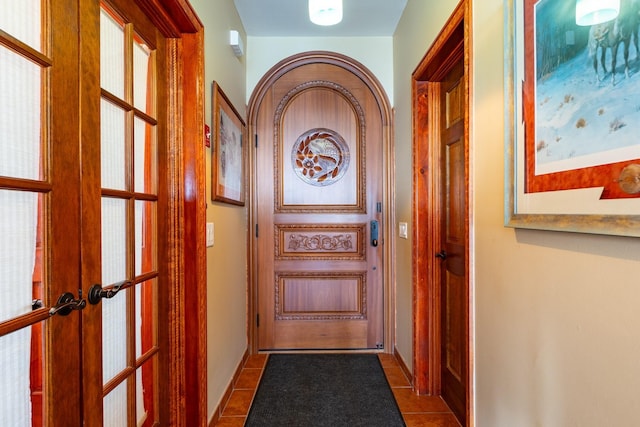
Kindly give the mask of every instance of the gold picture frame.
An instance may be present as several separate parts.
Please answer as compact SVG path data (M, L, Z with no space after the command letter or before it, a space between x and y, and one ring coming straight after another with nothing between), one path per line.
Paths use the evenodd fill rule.
M215 80L212 85L212 111L213 143L211 168L212 178L212 200L241 206L245 205L246 141L246 123Z

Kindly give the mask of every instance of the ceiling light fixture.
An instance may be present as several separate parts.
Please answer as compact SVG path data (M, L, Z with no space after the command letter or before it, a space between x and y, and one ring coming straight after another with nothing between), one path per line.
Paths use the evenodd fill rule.
M576 24L582 26L588 26L601 23L615 19L618 15L620 8L620 0L576 0Z
M334 25L341 22L343 13L342 12L342 0L309 0L309 15L311 22L318 25L327 26Z

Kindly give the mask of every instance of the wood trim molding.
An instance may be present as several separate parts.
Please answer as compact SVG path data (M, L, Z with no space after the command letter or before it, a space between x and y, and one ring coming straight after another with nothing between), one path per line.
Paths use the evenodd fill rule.
M413 181L412 227L413 231L412 263L414 326L413 349L413 386L418 394L439 395L441 386L440 377L441 310L440 305L440 270L433 255L440 244L439 226L437 222L439 206L438 193L439 183L431 165L436 164L439 154L434 148L439 147L437 130L434 124L439 123L439 111L431 105L438 105L440 94L440 81L456 62L463 58L466 90L465 97L464 137L467 141L466 162L470 166L471 105L473 89L471 85L472 65L471 1L461 0L412 75ZM468 203L466 238L469 243L466 248L466 280L469 285L468 302L469 306L468 343L467 426L474 426L474 409L473 298L470 267L473 263L469 248L472 240L471 203ZM468 201L472 201L471 169L465 171L469 185Z
M168 420L170 425L183 425L181 412L184 405L184 399L178 391L183 389L185 375L179 361L184 360L184 335L182 321L182 302L184 298L184 270L182 260L184 256L182 214L184 177L183 164L175 159L183 158L182 149L181 125L174 122L169 128L166 136L168 153L164 154L170 159L167 169L168 190L172 195L166 195L168 200L167 231L169 258L167 265L167 291L169 295L166 308L160 305L159 309L168 313L168 329L166 337L160 337L160 347L170 349L160 354L167 360L162 365L168 367L169 386L167 390L161 390L160 402L168 402L168 406L161 407L161 419ZM175 77L178 73L178 44L176 39L168 41L167 47L167 63L166 72ZM178 91L170 90L168 95L167 112L169 118L175 117L175 112L179 111Z
M187 0L135 0L138 5L160 30L165 37L175 38L179 38L185 33L196 33L201 31L204 27L194 10Z
M166 363L169 386L167 390L160 390L161 398L161 418L173 426L206 426L207 420L206 285L206 249L204 233L199 231L205 228L206 215L204 202L206 175L203 145L204 113L204 27L186 0L137 0L138 4L167 37L164 77L169 85L166 109L166 116L169 124L166 136L168 165L166 176L168 184L167 197L169 209L166 221L166 236L170 255L166 266L168 281L165 289L169 296L166 306L159 306L160 313L166 313L168 328L165 336L160 336L161 347L168 350L160 355Z
M248 348L244 354L233 375L231 380L228 385L218 405L215 409L208 422L208 427L214 427L218 422L222 416L224 410L231 397L233 391L242 371L247 363L249 357L249 353Z
M204 57L203 48L205 35L201 32L182 35L183 58L182 67L183 96L182 103L184 171L185 175L184 199L185 255L184 262L186 291L182 308L184 317L185 351L184 365L186 381L185 393L187 397L185 401L186 426L205 425L207 417L207 337L206 333L207 315L207 275L205 234L200 231L206 229L206 206L204 202L206 191L206 183L204 141Z
M406 364L404 359L402 357L397 348L398 347L394 347L394 351L393 353L395 358L397 362L407 379L411 380L412 382L413 378L411 371Z

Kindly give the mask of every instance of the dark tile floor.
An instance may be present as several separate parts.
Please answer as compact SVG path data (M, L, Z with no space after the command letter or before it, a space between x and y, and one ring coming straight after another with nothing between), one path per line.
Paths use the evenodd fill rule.
M413 392L409 382L394 356L387 354L379 354L379 358L405 422L408 427L461 427L448 407L440 397L426 396L416 396ZM248 414L254 395L267 360L267 355L262 354L249 357L236 382L234 388L221 416L215 426L242 427Z

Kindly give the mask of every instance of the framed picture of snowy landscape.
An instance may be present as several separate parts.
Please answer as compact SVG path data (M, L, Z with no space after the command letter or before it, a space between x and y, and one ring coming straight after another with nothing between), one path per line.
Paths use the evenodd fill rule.
M576 0L505 0L505 149L505 225L515 227L629 236L640 236L640 49L638 37L640 22L640 0L620 0L620 12L614 20L584 27L576 25Z

